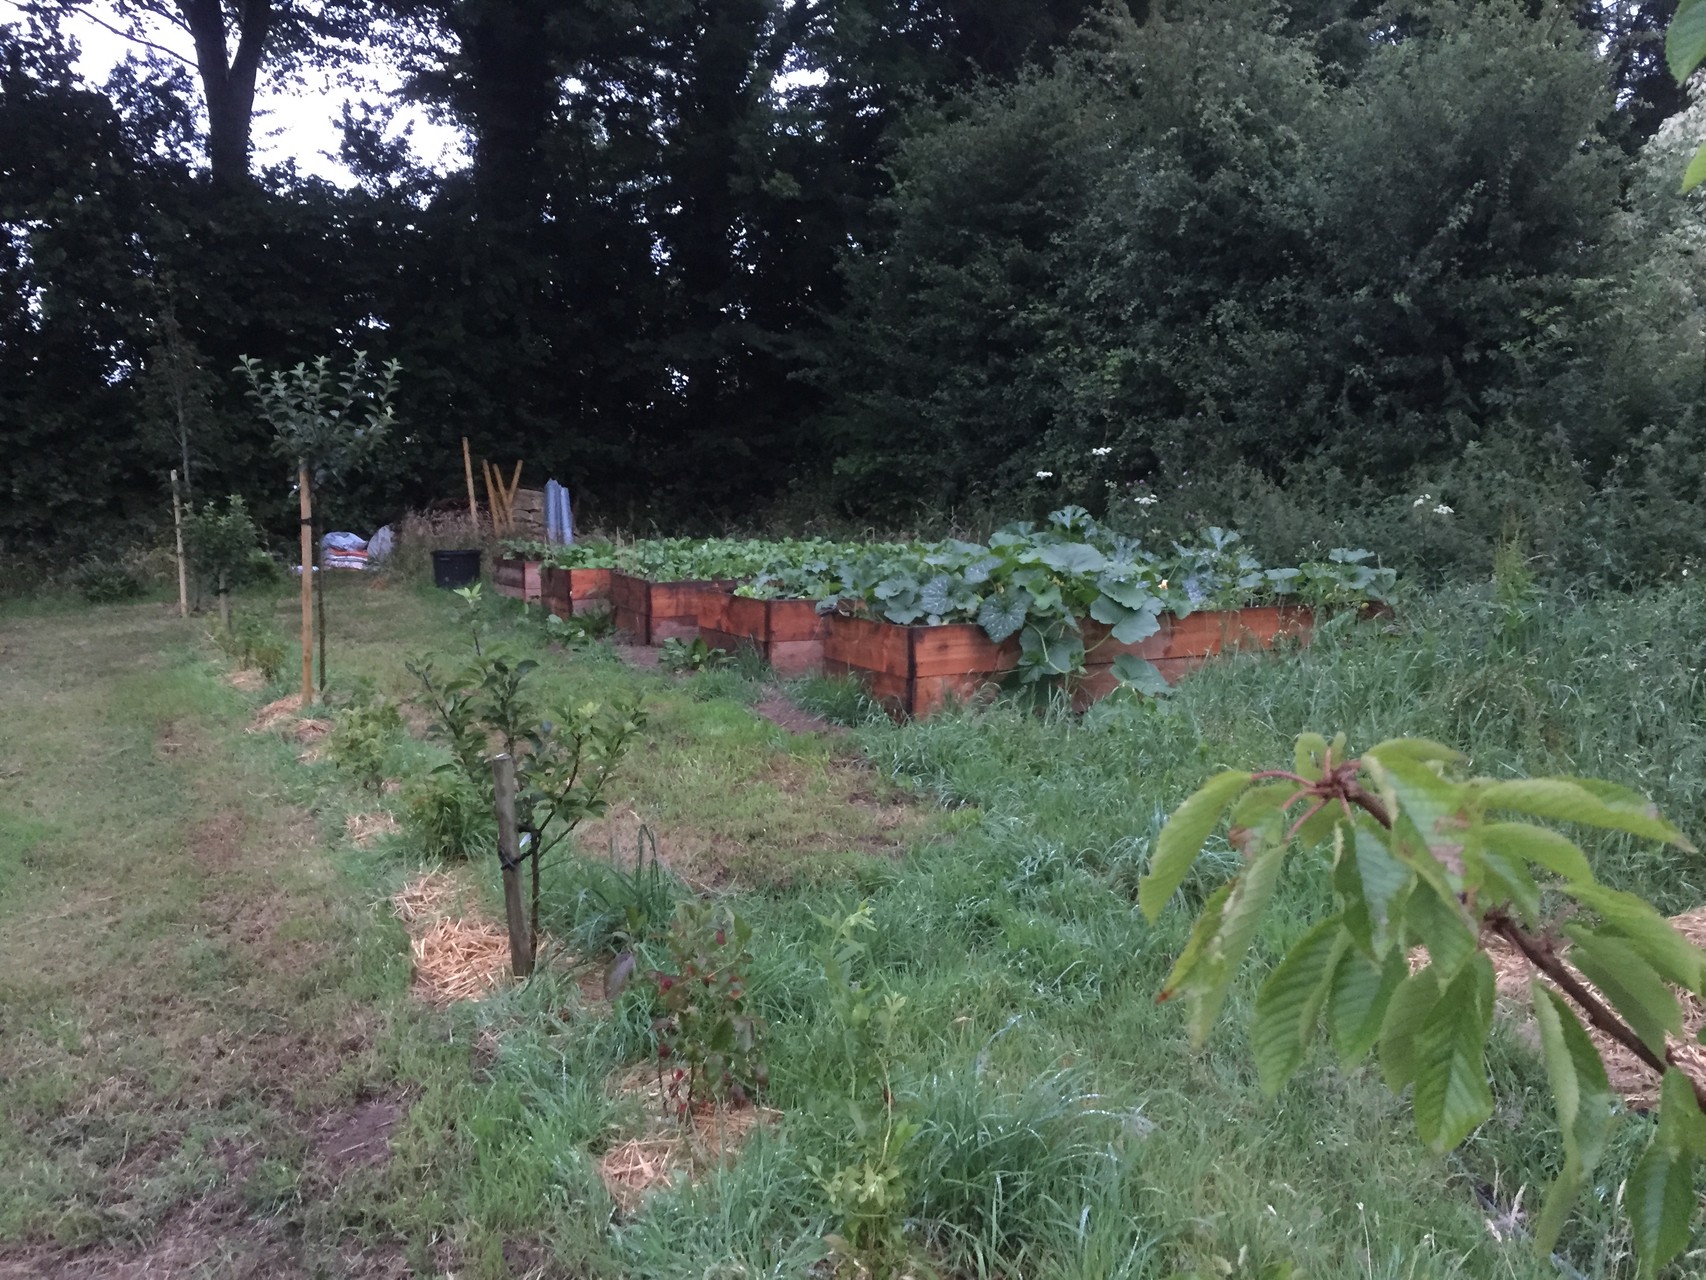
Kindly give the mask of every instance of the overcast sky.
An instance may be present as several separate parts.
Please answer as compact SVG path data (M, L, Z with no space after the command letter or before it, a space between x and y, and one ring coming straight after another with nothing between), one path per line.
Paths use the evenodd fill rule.
M263 64L253 136L256 167L294 160L299 170L348 186L353 178L336 157L341 140L340 123L344 103L364 97L374 101L393 92L401 80L395 66L382 61L344 69L362 83L342 85L330 75L311 73L307 85L267 83ZM64 18L64 29L79 45L78 71L91 83L100 86L113 68L134 52L159 57L104 28L90 16L72 12ZM419 108L399 116L399 125L412 124L412 147L420 161L442 171L466 162L460 131L431 122ZM193 45L187 33L164 20L151 19L145 34L150 41L178 53L193 68ZM24 20L17 0L0 0L0 23ZM124 25L105 4L90 4L90 12L118 27Z

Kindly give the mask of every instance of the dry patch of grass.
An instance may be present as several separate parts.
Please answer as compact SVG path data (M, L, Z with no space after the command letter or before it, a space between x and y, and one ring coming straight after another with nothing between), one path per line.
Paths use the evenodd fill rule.
M267 681L265 676L261 671L251 668L241 668L229 672L223 677L224 683L240 692L249 693L259 693L266 687Z
M325 737L333 727L331 721L321 718L302 716L303 703L300 695L287 695L263 706L255 714L249 726L250 733L278 732L303 745L314 743Z
M409 931L414 971L413 991L424 1002L438 1006L482 997L511 981L509 944L505 930L467 905L471 894L456 876L448 872L434 872L419 877L393 897L393 912Z
M714 1168L732 1164L755 1132L780 1120L781 1112L758 1105L735 1107L703 1105L682 1122L667 1114L664 1086L651 1066L642 1066L619 1073L607 1085L613 1095L642 1104L647 1121L643 1130L615 1144L598 1159L598 1174L616 1204L625 1214L639 1210L649 1192L670 1186L679 1179L695 1180Z
M401 828L393 815L382 810L368 813L352 813L345 818L345 831L353 845L362 849L369 849L382 837L397 834Z
M1589 1025L1587 1031L1606 1066L1610 1088L1633 1106L1650 1110L1658 1105L1660 1081L1651 1068L1622 1044ZM1494 967L1497 995L1506 1012L1528 1023L1530 1004L1530 983L1537 973L1529 961L1501 938L1489 937L1482 939ZM1698 1041L1706 1022L1706 1004L1690 992L1676 988L1683 1015L1683 1038L1666 1037L1671 1063L1697 1083L1706 1083L1706 1048ZM1706 946L1706 906L1672 917L1670 923L1696 946ZM1578 972L1571 970L1578 981L1597 995L1597 989Z

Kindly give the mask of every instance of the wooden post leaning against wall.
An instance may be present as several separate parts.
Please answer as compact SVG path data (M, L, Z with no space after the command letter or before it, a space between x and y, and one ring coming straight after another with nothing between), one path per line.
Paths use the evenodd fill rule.
M313 634L314 574L312 507L309 470L305 464L299 466L298 482L301 529L300 533L301 589L301 705L305 709L314 702Z
M498 845L513 973L518 977L531 977L534 963L534 941L528 922L520 878L520 852L515 808L516 780L514 760L508 753L501 753L491 758L494 778L495 813L498 829Z
M173 504L180 617L187 617L187 577L179 484L179 472L175 469L170 472Z

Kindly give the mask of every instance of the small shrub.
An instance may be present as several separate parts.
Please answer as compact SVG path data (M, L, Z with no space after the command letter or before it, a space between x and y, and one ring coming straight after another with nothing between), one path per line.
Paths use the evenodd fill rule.
M881 709L857 679L851 677L813 676L793 687L793 699L804 709L833 723L853 727L863 726L885 718Z
M819 956L829 995L824 1005L844 1058L839 1071L846 1084L845 1112L852 1125L851 1139L840 1166L832 1169L814 1158L808 1164L839 1226L827 1239L838 1258L838 1273L887 1277L901 1269L910 1251L903 1229L917 1171L908 1150L919 1131L917 1121L897 1106L891 1082L897 1027L907 999L887 989L873 964L866 936L876 930L870 905L866 903L841 920L818 917L829 936Z
M187 513L183 525L185 548L190 567L207 588L221 594L256 581L276 577L278 569L261 547L259 534L241 497L231 494L222 510L217 504L208 503Z
M709 647L701 637L688 642L677 637L664 640L659 649L659 665L675 674L696 673L720 668L729 662L731 656L724 649Z
M575 926L574 944L585 954L610 953L620 961L631 962L635 954L664 930L675 909L677 883L658 858L656 836L643 824L636 834L636 858L632 871L621 868L615 838L611 837L608 863L589 862L581 879L581 897L592 909L583 910ZM617 994L627 981L626 975L615 983ZM619 972L631 974L632 964L621 965Z
M495 821L488 797L455 768L444 768L407 779L402 790L404 826L425 857L437 859L474 859L492 854L496 847Z
M326 755L339 769L353 776L364 789L376 792L384 785L386 761L404 728L396 703L386 698L359 694L357 699L340 711L326 740Z
M116 559L92 554L80 561L72 570L70 576L71 585L87 600L93 603L115 603L136 598L145 592L145 585L140 576L128 565Z
M544 617L544 628L549 638L572 647L583 645L605 638L614 630L614 615L606 609L600 611L574 615L566 618L548 612Z
M231 662L239 667L259 670L270 684L280 679L290 655L289 646L260 615L247 613L234 616L229 630L215 629L212 634L214 642Z
M653 1025L657 1040L657 1066L667 1109L685 1121L696 1107L708 1103L742 1105L768 1084L768 1071L763 1058L764 1022L748 1011L746 978L751 966L751 927L726 906L686 901L678 907L667 941L673 972L657 971L652 976L663 1013Z

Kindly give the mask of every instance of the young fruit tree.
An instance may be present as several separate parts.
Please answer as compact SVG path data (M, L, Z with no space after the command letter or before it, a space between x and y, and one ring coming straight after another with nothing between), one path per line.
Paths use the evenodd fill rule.
M230 632L229 590L253 570L256 558L264 556L257 531L240 496L231 494L223 511L214 502L197 509L193 507L182 524L188 558L199 579L217 593L221 622L225 631Z
M348 366L340 369L329 356L271 374L251 357L241 357L238 369L248 378L250 395L274 433L275 450L296 466L301 524L302 624L302 702L305 707L313 701L312 667L314 583L313 484L342 477L371 461L386 438L395 417L391 403L401 366L394 360L373 371L364 352L357 351Z
M1706 1155L1706 1088L1676 1065L1684 1028L1676 990L1706 996L1706 955L1641 898L1599 883L1583 850L1548 822L1620 832L1693 850L1682 834L1637 793L1599 780L1464 777L1459 753L1428 740L1391 740L1350 758L1343 742L1301 736L1291 770L1221 773L1180 806L1162 830L1139 905L1153 922L1184 882L1203 844L1227 818L1226 840L1242 856L1242 872L1210 895L1160 997L1187 1000L1193 1039L1203 1041L1217 1017L1293 851L1327 868L1333 888L1332 912L1291 947L1260 987L1249 1035L1263 1085L1272 1094L1300 1067L1319 1023L1346 1070L1374 1051L1386 1083L1395 1092L1410 1086L1418 1134L1436 1152L1453 1149L1494 1111L1484 1053L1494 1014L1495 977L1487 946L1509 947L1533 965L1532 1004L1563 1147L1563 1163L1532 1230L1541 1257L1551 1252L1575 1198L1590 1179L1619 1111L1590 1029L1627 1050L1662 1080L1658 1120L1623 1193L1642 1276L1650 1277L1687 1246L1694 1210L1693 1165Z

